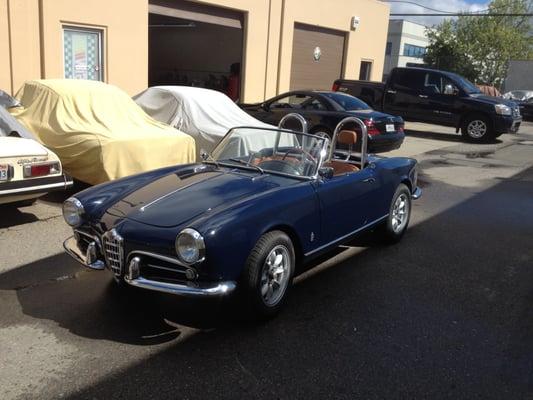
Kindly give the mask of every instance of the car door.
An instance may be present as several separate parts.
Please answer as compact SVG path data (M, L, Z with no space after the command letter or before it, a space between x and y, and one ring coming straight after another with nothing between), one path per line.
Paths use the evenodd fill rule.
M424 94L421 93L424 71L420 70L399 68L394 71L385 90L383 104L384 112L394 115L399 115L406 119L416 120L420 119L422 113L420 106L424 101Z
M420 118L423 121L447 125L454 125L458 117L456 106L457 98L459 91L456 86L452 81L442 74L437 72L425 72L424 77L424 85L422 89L422 100L420 104L422 111ZM445 90L447 86L451 88L451 92Z
M372 199L379 194L379 187L373 166L369 166L363 170L322 179L318 184L317 189L321 212L321 236L320 245L324 246L349 235L379 217L379 208L374 205Z

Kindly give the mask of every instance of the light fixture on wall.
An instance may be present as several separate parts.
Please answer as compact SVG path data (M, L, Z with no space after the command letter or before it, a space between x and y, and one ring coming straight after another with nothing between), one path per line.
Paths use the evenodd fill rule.
M360 22L360 18L357 16L352 16L351 21L351 26L350 24L351 30L356 30L358 27Z

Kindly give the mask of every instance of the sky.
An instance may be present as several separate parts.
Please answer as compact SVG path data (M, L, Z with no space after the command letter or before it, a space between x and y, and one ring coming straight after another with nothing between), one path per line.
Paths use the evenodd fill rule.
M437 10L457 12L462 11L477 11L487 9L490 2L490 0L449 0L445 1L439 0L408 0ZM432 13L435 11L428 10L413 4L397 3L390 3L391 7L391 13ZM397 19L404 19L430 26L438 24L445 18L443 17L419 17L409 16L407 17L390 17Z

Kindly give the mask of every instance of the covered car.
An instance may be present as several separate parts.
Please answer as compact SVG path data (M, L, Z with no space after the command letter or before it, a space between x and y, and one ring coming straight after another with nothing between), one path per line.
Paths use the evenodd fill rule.
M157 120L170 125L194 137L196 141L198 155L204 150L210 153L227 132L232 128L241 126L260 127L272 127L249 115L238 106L226 95L217 91L195 87L177 86L156 86L147 89L134 97L135 102L149 115Z
M195 143L192 137L152 118L142 111L128 95L114 86L95 81L53 79L29 81L25 83L16 95L16 99L20 101L21 106L9 109L11 113L29 130L35 133L38 140L58 155L66 171L76 179L91 184L95 184L158 168L195 161Z

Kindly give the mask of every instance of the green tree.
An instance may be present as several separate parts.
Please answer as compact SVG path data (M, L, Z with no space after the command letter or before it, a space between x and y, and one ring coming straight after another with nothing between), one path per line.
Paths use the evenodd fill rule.
M533 10L533 0L493 0L489 6L489 15L485 17L479 17L461 16L454 20L446 20L436 27L428 30L428 35L430 42L425 60L431 66L456 72L477 83L487 84L500 87L505 78L509 61L514 59L523 60L533 60L533 38L531 34L530 17L497 16L492 14L513 14L527 13Z

